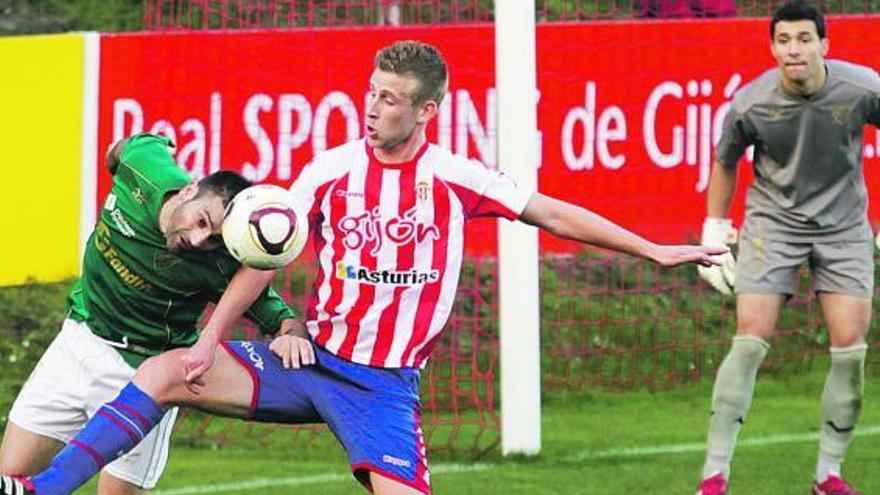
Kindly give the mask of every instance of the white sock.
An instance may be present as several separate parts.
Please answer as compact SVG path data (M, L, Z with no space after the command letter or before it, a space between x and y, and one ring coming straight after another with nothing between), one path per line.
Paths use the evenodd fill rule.
M866 357L867 344L858 344L844 348L831 348L831 363L821 399L822 419L819 446L819 453L816 471L816 480L821 483L825 481L831 472L839 476L842 464L856 425L861 408L864 380L864 365Z
M707 441L706 460L703 472L703 479L707 478L718 472L722 473L725 479L729 479L730 467L737 436L750 406L758 370L770 347L768 343L762 339L750 336L738 336L733 338L733 345L719 368L713 390L712 409Z

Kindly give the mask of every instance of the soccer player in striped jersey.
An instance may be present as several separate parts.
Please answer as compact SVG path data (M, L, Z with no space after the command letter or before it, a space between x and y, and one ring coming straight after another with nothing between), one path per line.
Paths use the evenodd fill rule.
M114 180L84 254L82 276L72 290L67 301L67 314L59 332L24 385L12 407L0 450L0 473L34 474L44 468L101 405L116 396L134 375L136 367L146 359L169 349L192 345L198 337L196 323L208 302L217 300L240 265L223 249L218 235L226 203L250 183L236 173L223 171L194 182L175 162L169 150L169 139L144 133L119 142L107 154L107 166ZM176 409L170 409L137 449L106 466L99 480L98 492L104 495L132 495L145 492L156 484L165 466ZM263 332L274 333L281 328L296 328L292 311L272 289L263 291L247 312Z
M874 281L874 245L867 215L867 191L862 170L862 137L865 124L880 126L880 79L874 69L838 60L825 60L829 47L823 17L814 6L799 0L780 6L770 23L770 49L779 66L766 72L737 92L725 121L708 190L708 217L704 224L703 243L721 245L732 224L727 218L737 181L737 163L749 145L754 145L755 182L749 188L738 263L728 254L723 268L700 268L702 277L724 294L737 293L737 330L730 350L719 368L713 392L705 465L698 495L726 495L736 438L750 406L758 370L769 349L780 309L795 291L798 268L807 262L813 275L813 285L830 337L830 368L821 400L821 429L813 495L860 495L841 476L842 463L860 413Z
M77 442L57 457L48 470L28 481L39 495L65 494L84 482L104 462L136 443L139 434L125 425L138 422L147 431L170 405L188 405L215 413L259 421L296 423L326 422L347 451L354 477L378 495L431 494L426 450L421 431L419 374L448 320L461 267L465 221L480 217L504 217L544 228L555 235L653 260L666 267L691 262L708 265L727 248L656 245L585 209L518 187L510 178L426 142L425 127L436 114L447 87L447 65L436 48L416 41L395 42L378 52L369 84L365 137L317 155L296 180L290 191L308 213L319 269L312 299L305 323L315 347L317 364L289 371L305 357L284 337L265 342L220 342L220 334L272 277L251 271L232 281L196 346L146 361L116 404L82 431ZM181 357L186 364L186 379L180 369Z

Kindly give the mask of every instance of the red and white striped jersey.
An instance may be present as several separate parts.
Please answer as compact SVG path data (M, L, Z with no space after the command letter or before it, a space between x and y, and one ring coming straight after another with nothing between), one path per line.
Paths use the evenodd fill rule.
M372 150L362 138L319 154L303 170L290 189L309 216L310 231L320 266L307 312L307 327L316 345L352 362L379 367L423 367L447 321L456 293L463 252L465 221L471 218L500 216L512 220L520 216L531 194L517 187L512 179L486 168L479 162L459 157L438 146L426 144L411 162L387 165L377 160Z

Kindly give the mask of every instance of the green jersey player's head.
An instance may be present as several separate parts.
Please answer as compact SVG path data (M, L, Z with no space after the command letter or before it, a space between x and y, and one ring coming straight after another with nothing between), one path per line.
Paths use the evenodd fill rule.
M392 153L417 141L427 125L436 114L447 90L447 65L441 53L433 46L417 41L398 41L380 50L375 56L374 69L369 80L369 95L365 118L365 132L367 141L371 147L386 153Z
M159 225L169 251L190 250L214 250L224 245L220 234L226 207L236 194L252 184L236 172L218 171L196 182L192 182L167 198L159 214Z
M784 4L776 10L770 23L771 51L779 66L782 84L787 90L802 94L809 95L821 89L825 81L824 57L828 54L829 44L826 34L824 18L816 7L801 0L796 0Z

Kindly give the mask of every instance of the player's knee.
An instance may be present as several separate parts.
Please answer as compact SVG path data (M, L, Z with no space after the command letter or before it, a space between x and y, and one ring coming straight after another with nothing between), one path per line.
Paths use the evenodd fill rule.
M774 325L759 317L742 316L738 318L737 325L737 336L750 336L762 339L767 339L773 336L775 332Z
M0 451L0 474L4 474L11 475L15 474L26 475L32 475L41 470L43 466L38 465L31 459L13 456L12 449L7 448Z
M157 403L163 406L175 404L178 398L176 392L182 385L182 374L179 356L177 350L149 358L140 365L134 379L135 383Z
M866 342L865 337L866 331L862 331L861 329L854 329L850 331L834 331L830 332L831 344L833 348L846 348L864 344Z
M0 474L10 474L33 475L45 469L53 457L63 446L61 442L31 433L19 427L10 420L0 442Z
M8 456L4 452L0 451L0 474L8 474L6 475L14 474L18 474L17 466L13 460L8 458Z

